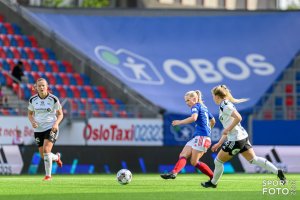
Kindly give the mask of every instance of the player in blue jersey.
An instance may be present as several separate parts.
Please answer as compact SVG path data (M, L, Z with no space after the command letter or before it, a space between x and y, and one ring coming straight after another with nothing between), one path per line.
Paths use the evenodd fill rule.
M215 164L213 179L201 184L204 187L209 187L216 188L217 184L221 177L223 173L224 168L223 163L228 161L235 155L241 153L242 155L249 163L257 165L264 169L278 175L277 176L284 184L286 179L282 171L283 170L278 169L270 162L264 158L256 156L254 151L250 143L248 138L248 134L244 128L240 124L242 117L236 109L233 103L239 103L247 101L249 99L235 99L232 95L230 91L226 85L220 85L213 88L212 91L213 98L216 104L220 106L219 118L224 128L222 135L218 143L215 144L211 149L213 152L222 146L222 148L219 152L214 162ZM225 142L226 138L228 140Z
M175 120L171 123L174 126L192 123L195 123L195 130L192 139L186 143L186 144L179 156L179 159L176 164L174 168L171 172L165 174L161 174L162 179L175 179L178 173L183 169L186 164L187 159L189 158L192 165L211 178L213 177L213 173L209 167L204 163L198 161L204 154L211 145L211 138L210 140L211 129L215 124L215 120L211 114L209 113L207 108L204 104L202 100L202 96L200 90L190 91L185 94L184 98L186 103L191 109L191 116L185 119L181 120Z

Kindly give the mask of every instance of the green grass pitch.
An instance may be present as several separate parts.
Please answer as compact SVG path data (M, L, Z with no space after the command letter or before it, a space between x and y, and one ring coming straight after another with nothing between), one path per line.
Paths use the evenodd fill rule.
M207 180L206 176L199 174L179 174L175 180L164 180L159 177L159 174L133 174L133 179L131 183L127 185L120 185L116 180L115 175L100 175L54 175L52 181L46 182L42 181L43 176L39 175L29 176L31 175L17 176L0 176L0 200L53 200L67 200L88 199L92 200L97 199L103 200L108 199L114 200L118 199L123 200L187 200L195 199L202 200L216 199L225 200L246 200L253 199L257 200L264 199L300 199L300 174L287 174L287 178L295 181L297 190L295 195L285 195L281 194L269 195L263 195L262 191L262 187L263 180L277 180L274 174L224 174L216 189L208 189L201 187L199 183Z

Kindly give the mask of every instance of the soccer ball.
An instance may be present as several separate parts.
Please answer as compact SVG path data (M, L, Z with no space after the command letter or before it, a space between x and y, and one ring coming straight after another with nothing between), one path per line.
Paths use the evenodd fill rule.
M132 174L129 170L125 169L122 169L118 171L117 176L117 180L120 184L124 185L130 183L132 179Z

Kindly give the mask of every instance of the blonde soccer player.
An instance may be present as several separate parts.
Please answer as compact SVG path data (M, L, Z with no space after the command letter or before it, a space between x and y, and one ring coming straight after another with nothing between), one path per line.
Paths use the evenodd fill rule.
M51 152L53 146L57 139L59 132L59 125L63 118L63 114L62 107L60 103L58 98L52 94L48 92L48 85L47 81L43 78L39 78L35 83L37 94L33 96L29 99L28 112L28 118L31 123L34 130L35 141L38 146L39 152L41 156L44 160L45 170L46 174L43 180L47 181L51 180L52 162L53 161L57 162L58 166L62 168L61 154L59 153L54 154Z
M232 96L231 92L226 85L220 85L212 88L212 93L213 99L218 106L219 104L219 118L224 128L222 135L218 143L212 146L211 150L214 152L218 150L222 145L222 147L214 161L215 166L213 178L207 182L201 183L202 186L207 188L209 187L216 188L219 181L223 173L224 168L223 163L228 161L234 156L240 153L249 163L257 165L277 175L284 184L286 179L284 175L282 170L278 169L270 162L264 158L256 156L254 151L249 141L247 132L241 125L242 117L236 109L233 103L241 103L246 101L249 99L236 99ZM226 138L228 140L225 142Z
M195 123L195 130L193 136L190 141L188 141L179 156L179 159L176 164L174 168L171 172L165 174L161 174L161 178L166 179L175 179L177 175L185 166L188 158L190 158L191 164L205 174L210 178L213 178L213 173L209 167L203 162L199 162L199 160L204 154L211 145L211 141L210 137L211 133L211 128L215 125L215 120L211 114L209 113L207 108L204 104L202 100L202 96L200 90L190 91L185 94L184 97L187 106L191 108L191 116L185 119L181 120L175 120L171 123L174 126L192 123Z

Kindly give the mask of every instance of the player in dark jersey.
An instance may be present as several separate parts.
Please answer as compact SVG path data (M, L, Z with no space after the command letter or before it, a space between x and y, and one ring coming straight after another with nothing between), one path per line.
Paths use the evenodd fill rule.
M59 132L59 124L63 118L63 113L61 105L57 97L52 94L48 92L48 84L46 80L42 78L39 78L36 83L36 90L38 93L30 98L28 108L28 117L34 129L35 141L38 146L39 150L41 156L44 160L46 175L43 180L51 180L52 162L53 161L57 162L58 166L62 168L61 153L52 154L51 151L54 144L57 139Z
M216 188L217 184L221 177L223 173L224 168L223 163L228 161L235 155L241 153L244 158L249 161L249 163L257 165L277 175L284 185L286 179L282 171L283 170L278 169L270 162L264 158L256 156L254 151L249 141L247 132L240 124L242 117L236 109L233 103L239 103L247 101L249 99L235 99L232 95L230 91L226 85L220 85L213 88L212 91L213 98L216 104L220 106L219 118L224 128L222 136L218 143L214 144L211 149L213 152L222 146L222 148L219 152L214 162L215 166L213 179L200 184L204 187L209 187ZM228 140L225 142L226 138Z
M209 167L203 162L199 162L199 160L204 154L211 145L211 141L210 137L211 133L211 128L215 125L215 120L211 114L209 113L207 108L204 104L202 100L202 96L200 90L190 91L185 94L184 98L186 103L191 109L191 116L185 119L181 120L175 120L171 123L174 126L192 123L195 123L195 130L192 139L186 143L186 144L179 156L179 159L176 164L174 168L171 172L165 174L161 174L162 179L175 179L178 173L183 169L186 164L187 159L189 158L192 165L211 178L213 177L213 173Z

